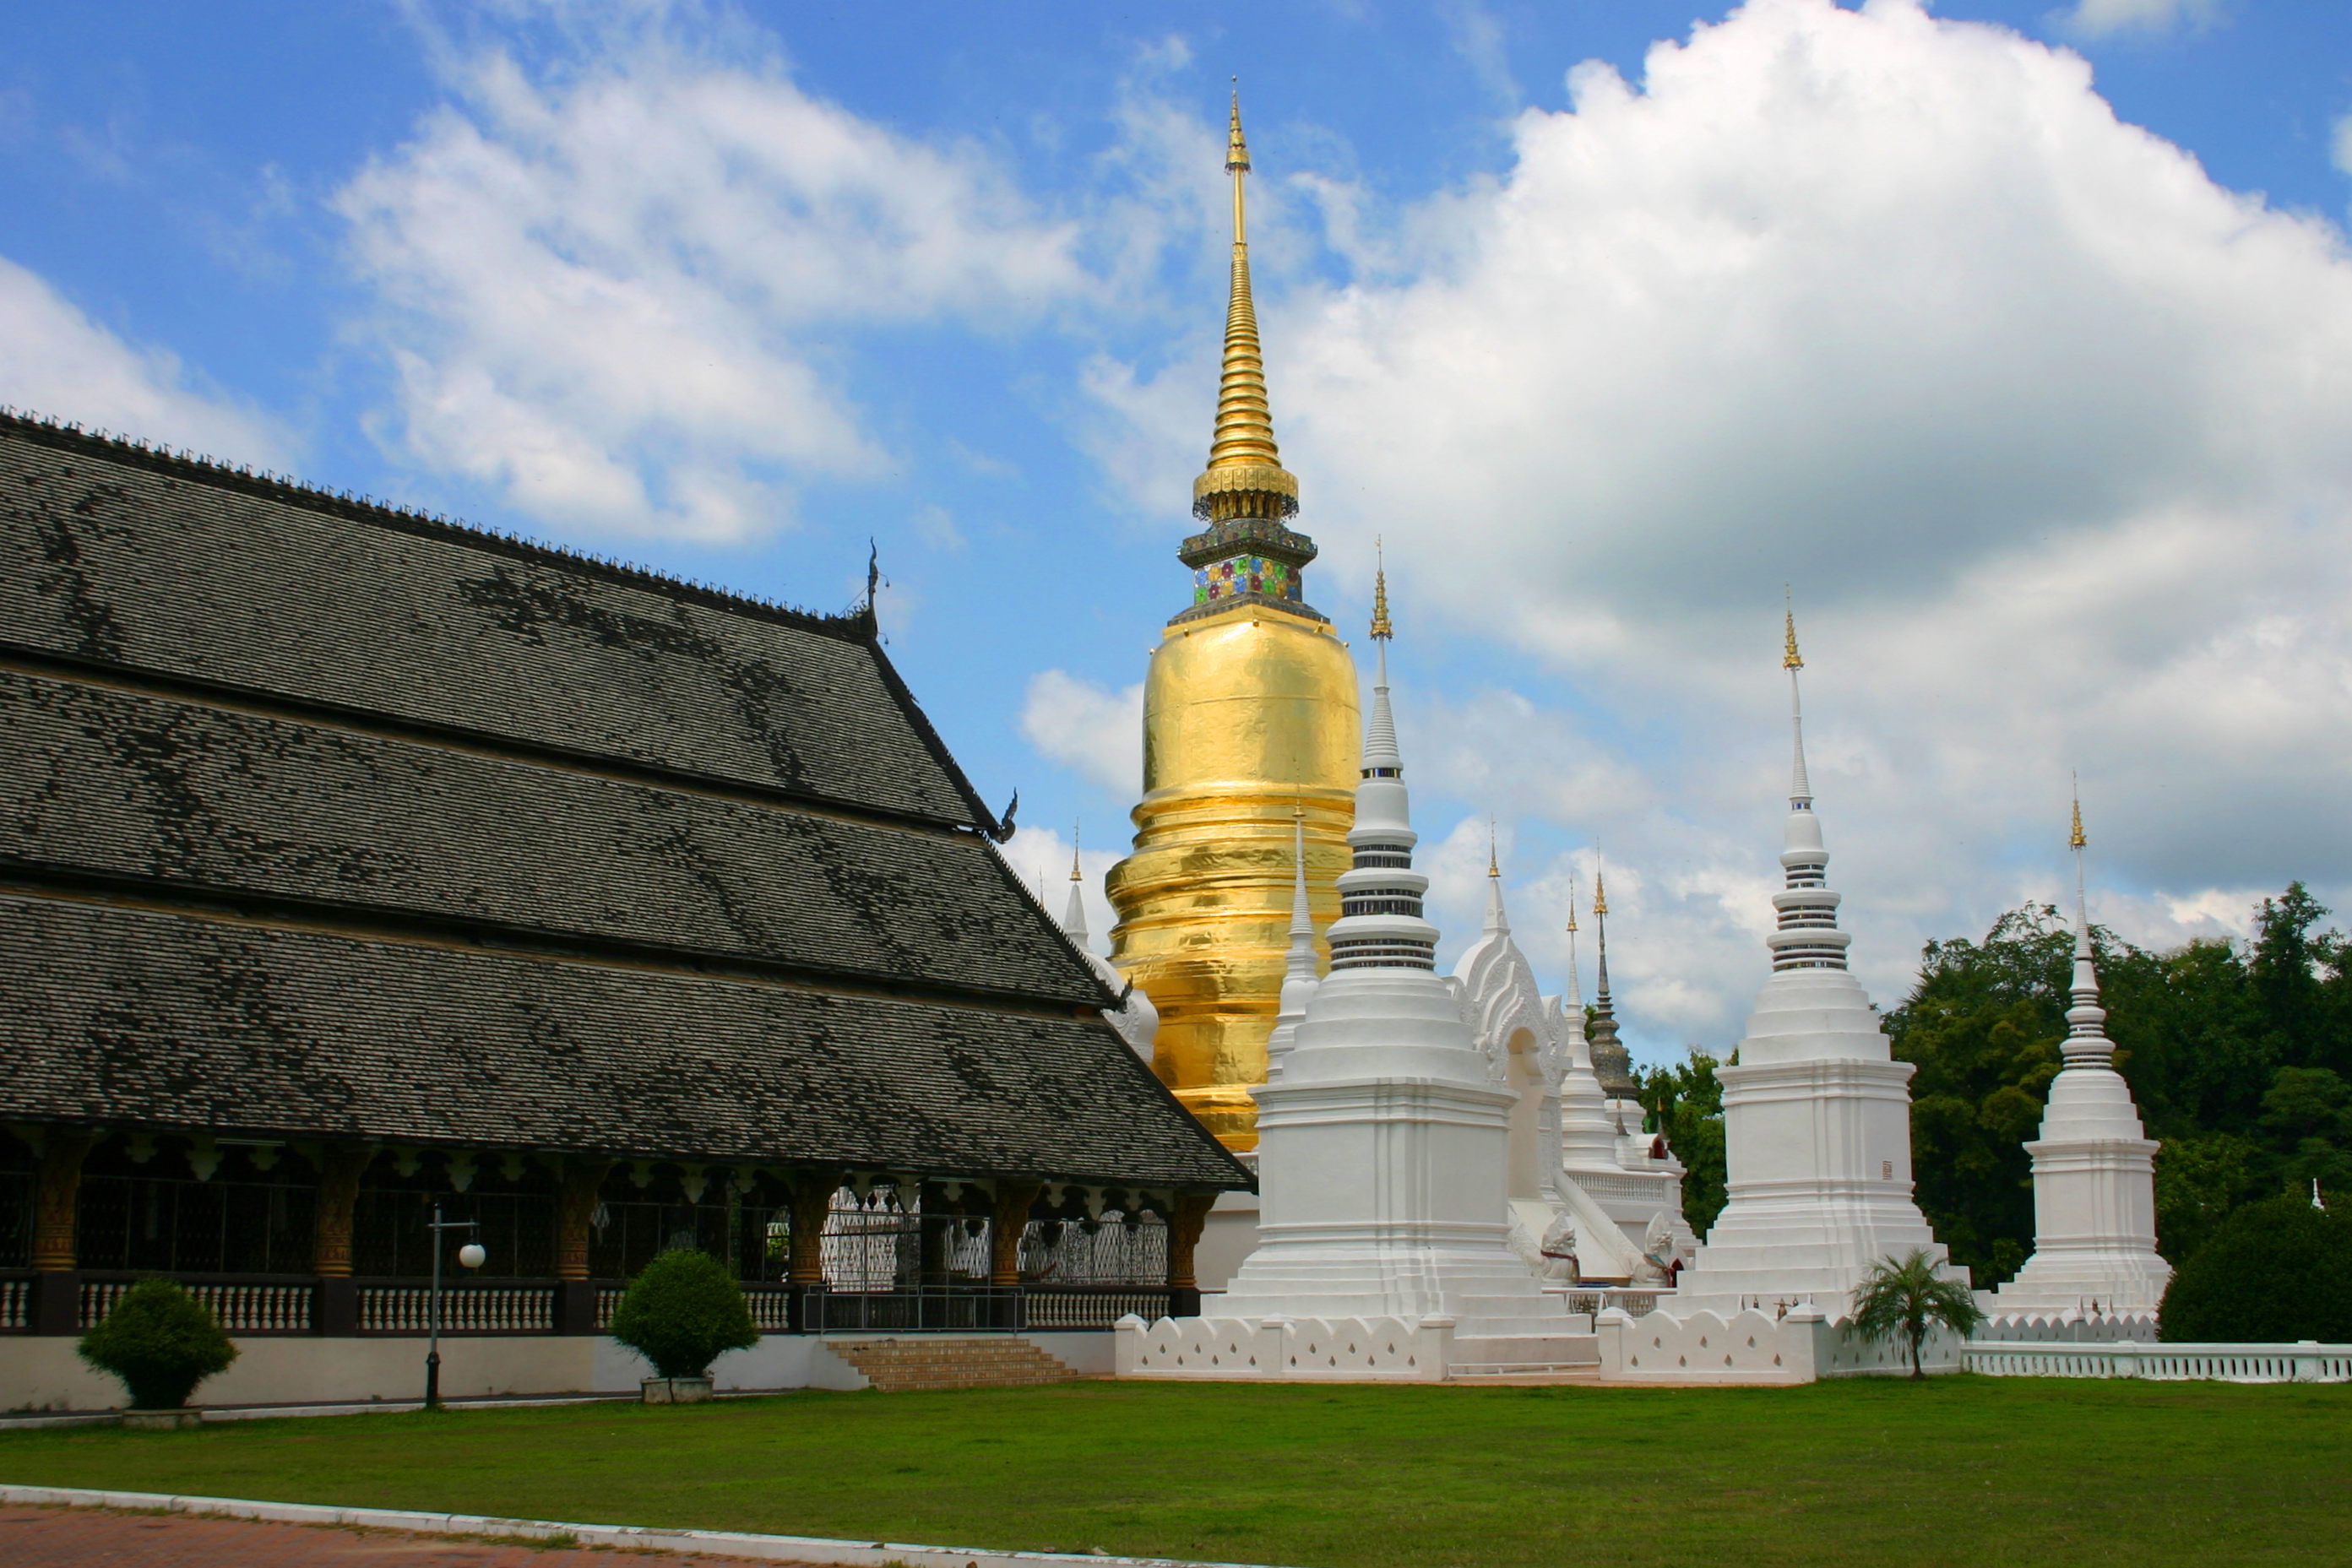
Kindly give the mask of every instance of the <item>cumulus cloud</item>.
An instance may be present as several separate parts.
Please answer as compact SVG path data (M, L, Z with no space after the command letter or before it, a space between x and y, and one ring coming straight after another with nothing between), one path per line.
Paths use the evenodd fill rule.
M601 22L541 59L506 40L446 51L452 101L425 117L407 143L366 167L337 195L355 268L379 302L369 329L394 373L391 437L416 463L491 487L518 510L567 526L730 540L763 533L785 517L796 481L873 474L887 455L858 407L833 344L844 331L952 319L996 326L1032 316L1057 293L1083 286L1066 225L1044 219L974 152L907 140L803 90L781 63L730 28L693 44L667 7L581 6Z
M194 382L175 356L159 347L129 342L100 325L36 273L0 257L0 402L95 428L107 428L243 462L284 466L291 443L270 419Z
M2101 37L2126 32L2162 33L2179 26L2203 26L2218 20L2221 10L2220 0L2080 0L2061 15L2067 28L2087 37Z
M1604 821L1628 892L1622 969L1639 1028L1731 1037L1759 979L1786 773L1786 686L1777 664L1782 582L1793 581L1806 641L1814 774L1862 973L1883 1004L1900 999L1923 939L1967 931L2061 878L2067 771L2079 768L2118 926L2146 941L2238 928L2254 894L2300 874L2336 899L2352 890L2352 644L2339 611L2352 587L2352 261L2337 227L2216 185L2189 154L2114 116L2080 57L1989 25L1940 20L1910 1L1760 0L1650 53L1637 82L1595 62L1569 72L1570 108L1520 116L1510 168L1391 219L1406 263L1396 273L1265 301L1288 458L1333 571L1363 576L1374 533L1436 620L1503 643L1588 694L1589 719L1542 722L1531 697L1473 696L1429 752L1454 786L1582 832ZM1158 409L1156 382L1098 377L1138 422Z
M1022 733L1044 757L1068 767L1122 800L1136 800L1141 793L1142 685L1137 684L1116 693L1056 668L1034 675L1026 691L1021 719Z

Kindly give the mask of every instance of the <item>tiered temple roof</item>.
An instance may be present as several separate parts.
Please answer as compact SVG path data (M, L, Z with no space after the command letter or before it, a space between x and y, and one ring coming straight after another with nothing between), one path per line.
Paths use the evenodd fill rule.
M0 1120L539 1150L1209 1189L1248 1180L1097 1015L1115 999L994 852L999 826L940 742L880 649L871 609L821 617L68 428L0 415Z

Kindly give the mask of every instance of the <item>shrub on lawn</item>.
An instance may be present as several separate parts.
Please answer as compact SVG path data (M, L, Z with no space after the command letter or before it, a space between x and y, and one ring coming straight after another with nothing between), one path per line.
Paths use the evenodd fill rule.
M2331 1343L2352 1343L2352 1218L2315 1208L2305 1196L2292 1195L2240 1207L2176 1272L2160 1307L2159 1333L2165 1342L2286 1343L2305 1339Z
M120 1298L101 1323L82 1336L78 1352L85 1362L121 1379L135 1409L174 1409L184 1406L198 1383L229 1366L240 1353L207 1307L173 1280L151 1277L137 1281Z
M752 1347L761 1336L736 1281L717 1259L701 1250L679 1249L658 1255L627 1289L611 1321L612 1336L641 1353L663 1378L705 1376L713 1359L726 1350Z

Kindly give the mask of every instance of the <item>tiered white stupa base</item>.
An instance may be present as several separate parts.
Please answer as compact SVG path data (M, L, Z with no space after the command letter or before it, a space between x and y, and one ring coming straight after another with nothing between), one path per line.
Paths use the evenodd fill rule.
M1771 1311L1808 1301L1837 1320L1850 1310L1851 1294L1874 1264L1923 1249L1941 1265L1945 1258L1912 1195L1908 1084L1914 1066L1894 1061L1861 987L1845 969L1823 968L1780 970L1767 982L1735 1065L1717 1069L1724 1092L1729 1199L1667 1310L1679 1314L1704 1308L1727 1316L1748 1307Z
M1991 1310L2004 1315L2085 1314L2101 1317L2155 1313L2171 1277L2171 1267L2154 1249L2153 1158L2158 1145L2141 1136L2142 1127L2125 1081L2107 1064L2076 1062L2054 1079L2039 1140L2025 1145L2033 1161L2037 1249L2019 1275L1995 1293Z
M1123 1323L1117 1359L1121 1376L1432 1381L1467 1375L1556 1375L1594 1367L1599 1355L1589 1319L1570 1315L1564 1293L1549 1291L1507 1244L1504 1176L1513 1092L1491 1079L1445 983L1423 969L1354 970L1323 982L1277 1081L1258 1089L1262 1211L1258 1247L1200 1319Z

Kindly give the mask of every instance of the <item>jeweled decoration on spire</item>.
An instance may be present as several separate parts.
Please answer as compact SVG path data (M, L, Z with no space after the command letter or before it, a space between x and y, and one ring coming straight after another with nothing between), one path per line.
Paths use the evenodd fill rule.
M1252 166L1241 122L1236 85L1231 105L1226 169L1233 180L1233 238L1229 302L1216 416L1208 464L1193 486L1193 514L1211 527L1185 540L1178 554L1194 571L1194 604L1175 621L1223 612L1239 602L1259 603L1322 621L1303 601L1302 570L1318 553L1313 540L1284 525L1298 507L1298 481L1282 465L1275 436L1251 283L1246 235L1246 177Z

